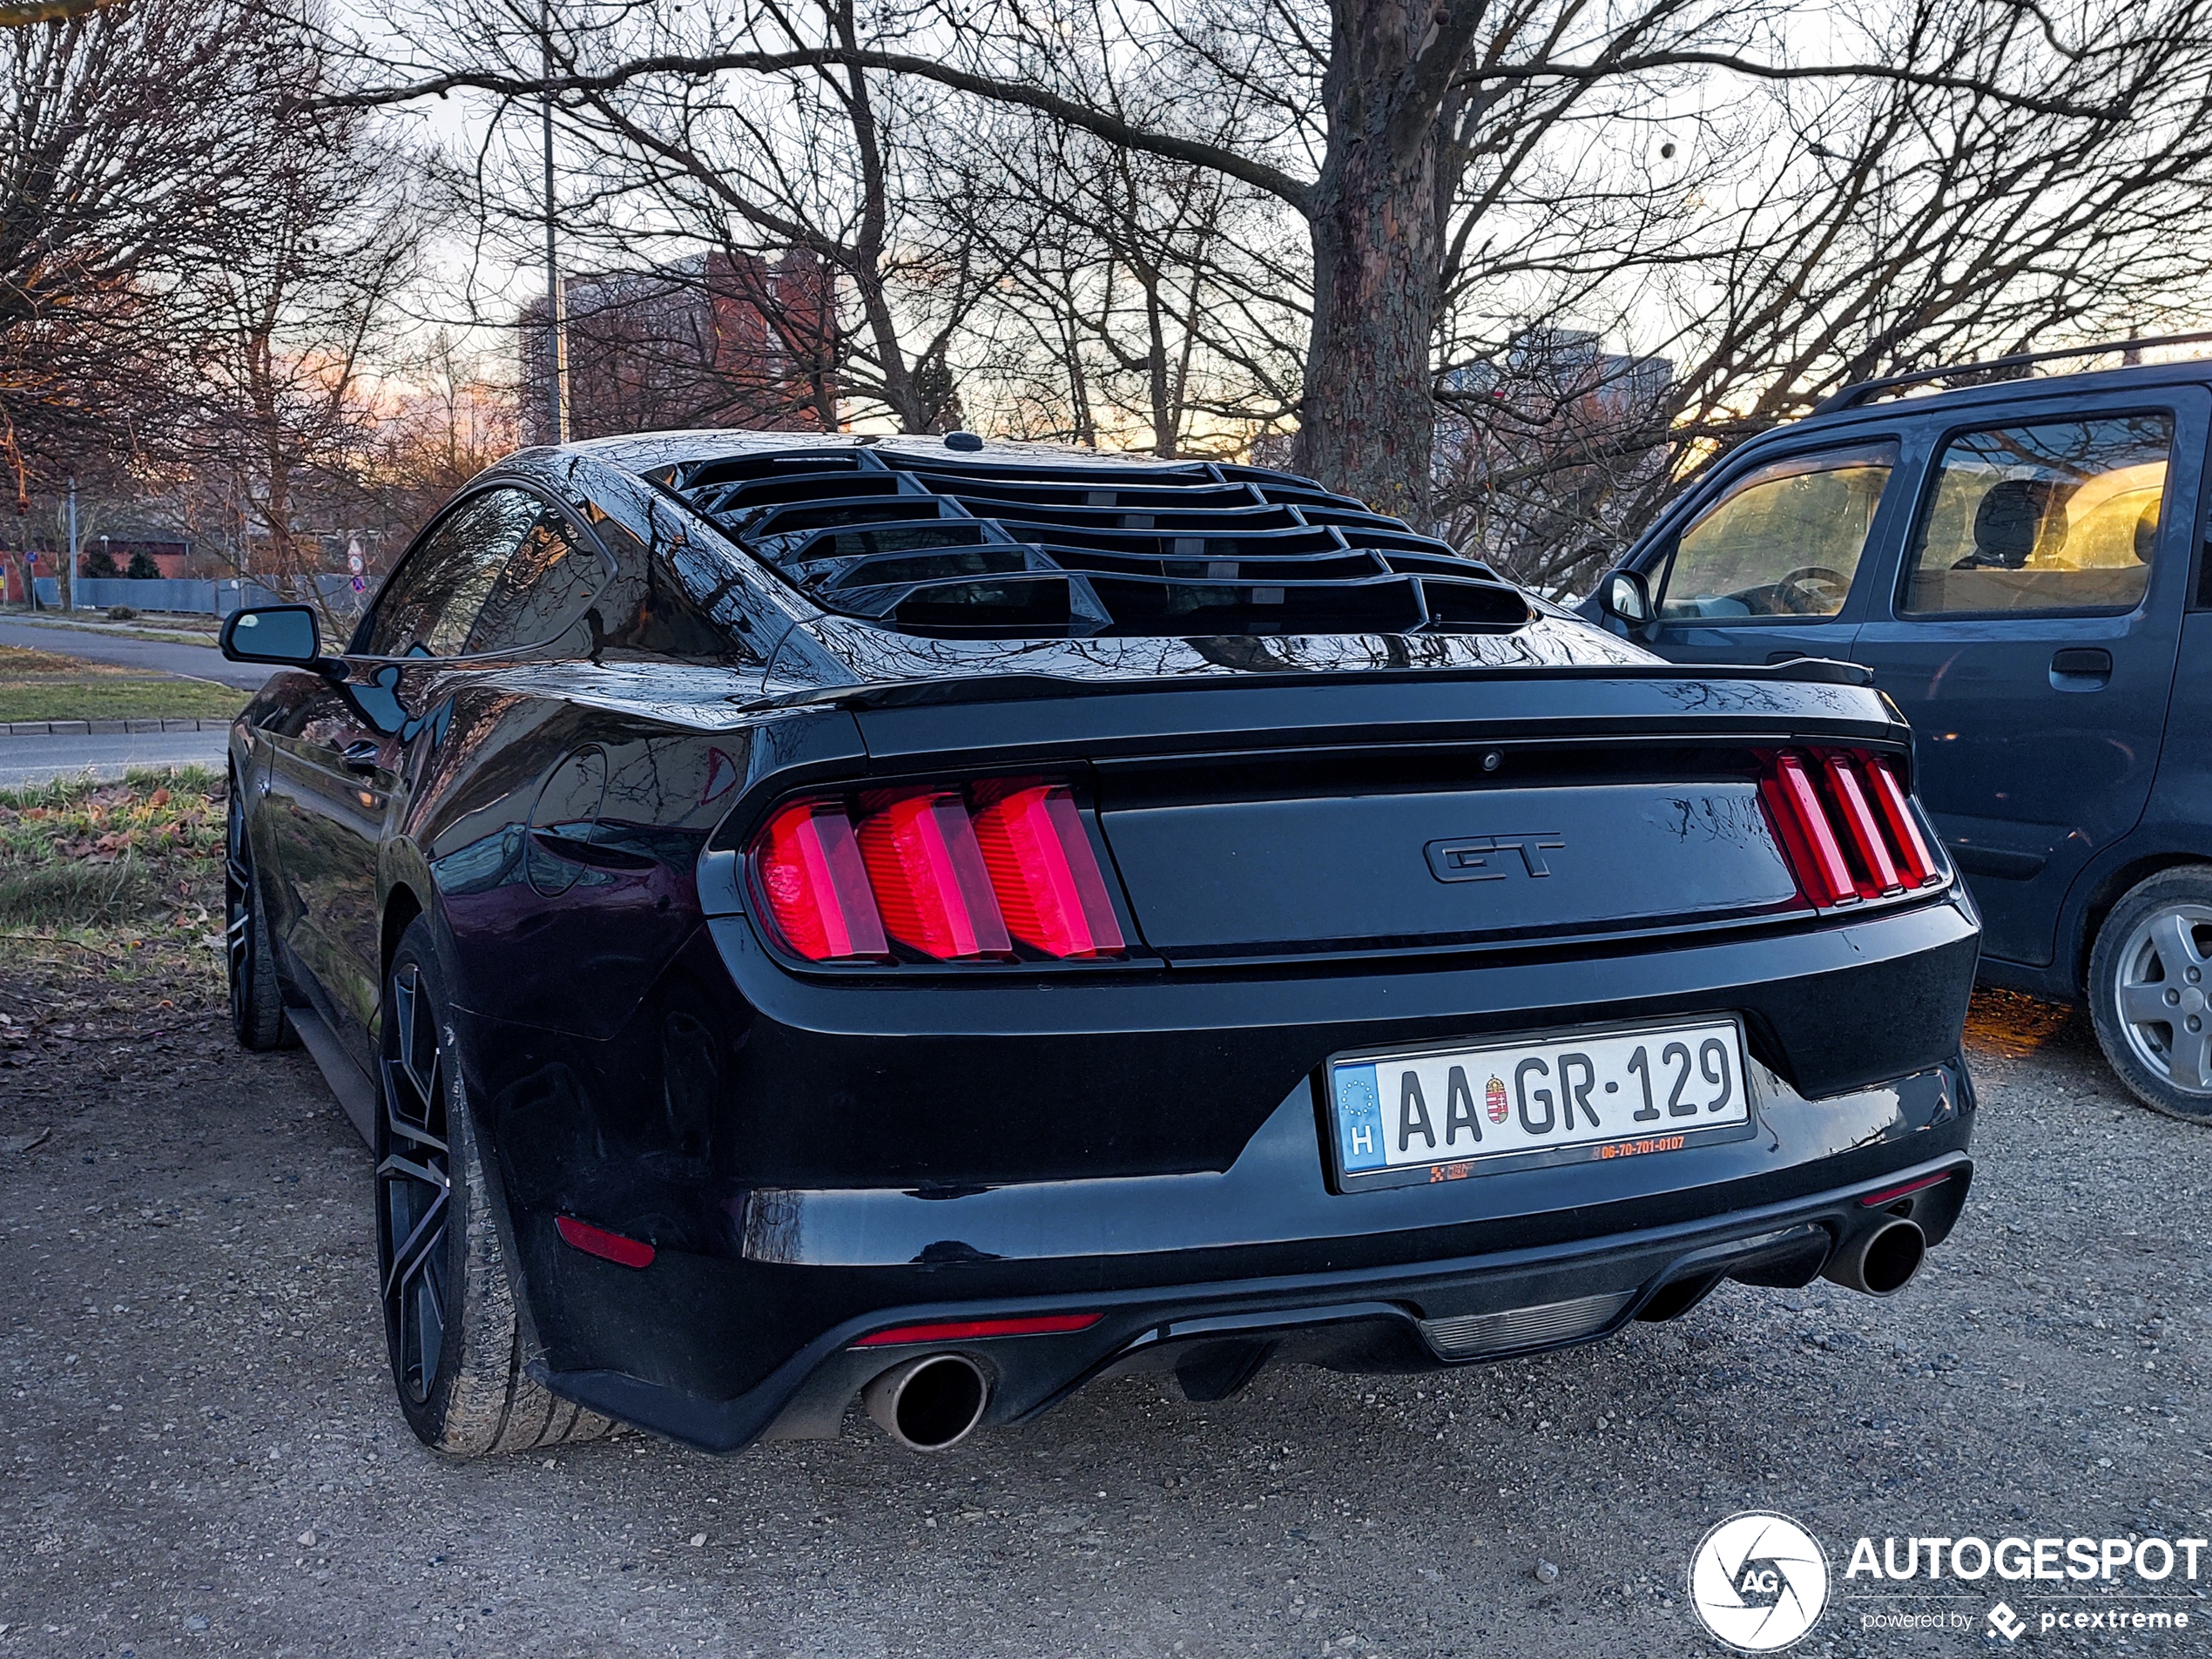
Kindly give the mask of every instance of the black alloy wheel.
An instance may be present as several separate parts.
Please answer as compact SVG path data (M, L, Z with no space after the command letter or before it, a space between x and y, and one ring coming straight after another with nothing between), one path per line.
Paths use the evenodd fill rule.
M241 793L235 777L231 781L226 822L225 883L225 941L230 1011L236 1041L249 1051L265 1051L289 1045L293 1034L285 1011L256 874Z
M377 1163L381 1292L396 1383L405 1399L418 1405L428 1401L442 1359L447 1321L448 1225L451 1190L446 1100L447 1082L435 1015L420 963L406 962L392 976L386 1015L382 1081L383 1116Z
M386 981L381 1020L375 1185L378 1283L392 1372L401 1408L418 1438L436 1449L462 1456L477 1456L593 1439L612 1428L609 1420L554 1396L526 1375L522 1325L488 1186L441 970L428 923L418 918L403 934Z

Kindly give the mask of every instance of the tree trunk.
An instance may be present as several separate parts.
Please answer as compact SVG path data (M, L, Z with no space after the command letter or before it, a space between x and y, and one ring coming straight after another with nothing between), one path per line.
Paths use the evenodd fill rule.
M1433 426L1431 349L1440 291L1441 251L1437 116L1467 22L1447 5L1432 8L1394 0L1336 0L1333 50L1322 90L1330 134L1324 165L1309 197L1316 299L1296 452L1298 467L1330 486L1426 529Z

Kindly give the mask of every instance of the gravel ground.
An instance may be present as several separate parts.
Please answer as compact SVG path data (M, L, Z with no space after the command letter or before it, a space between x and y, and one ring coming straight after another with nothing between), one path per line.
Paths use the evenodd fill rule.
M985 1436L941 1459L901 1454L858 1418L836 1443L769 1446L721 1461L633 1434L536 1460L450 1465L420 1447L390 1405L372 1291L366 1156L303 1055L239 1055L210 1009L78 1031L17 1012L0 1058L1 1369L12 1399L0 1517L0 1655L567 1653L1609 1655L1712 1651L1683 1593L1692 1545L1718 1519L1750 1506L1787 1512L1827 1542L1838 1597L1801 1653L1980 1650L1995 1581L1956 1602L1881 1600L1839 1575L1859 1534L2197 1534L2212 1531L2205 1347L2212 1133L2155 1117L2123 1097L2080 1022L2014 999L1984 997L1975 1014L1981 1169L1965 1221L1912 1289L1883 1304L1822 1284L1800 1292L1728 1286L1688 1319L1534 1361L1409 1379L1271 1371L1234 1402L1193 1407L1164 1379L1103 1384L1030 1428ZM1865 1613L1955 1608L1970 1615L1969 1633L1867 1631ZM2194 1628L2134 1648L2189 1653L2207 1647L2212 1602L2168 1583ZM2131 1651L2121 1636L2034 1631L2018 1648ZM2068 1606L2062 1585L2002 1587L2023 1615Z

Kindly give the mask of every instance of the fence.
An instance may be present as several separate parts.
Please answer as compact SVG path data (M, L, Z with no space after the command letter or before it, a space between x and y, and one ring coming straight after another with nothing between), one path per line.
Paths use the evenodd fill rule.
M251 579L110 578L80 578L77 585L82 608L96 611L121 604L135 610L200 613L225 617L246 606L287 603L282 597ZM367 596L354 592L348 576L326 575L315 578L325 605L338 615L357 611ZM58 578L40 577L36 584L38 604L48 608L60 607Z

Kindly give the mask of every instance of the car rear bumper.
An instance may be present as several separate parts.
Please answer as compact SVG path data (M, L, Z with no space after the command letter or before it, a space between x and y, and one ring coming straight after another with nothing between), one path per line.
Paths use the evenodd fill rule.
M984 1423L1009 1426L1034 1418L1091 1380L1127 1372L1174 1370L1189 1397L1211 1400L1234 1392L1264 1363L1309 1363L1352 1372L1405 1372L1499 1359L1603 1339L1635 1320L1680 1317L1724 1278L1783 1286L1809 1283L1844 1241L1905 1215L1938 1243L1950 1231L1966 1200L1973 1167L1965 1152L1966 1116L1919 1132L1951 1146L1878 1176L1791 1200L1581 1239L1412 1263L1112 1289L1069 1287L1045 1296L921 1298L852 1316L821 1332L745 1395L720 1400L624 1370L535 1370L556 1394L710 1453L734 1453L758 1438L832 1438L860 1392L876 1377L923 1354L959 1352L975 1363L990 1384ZM1096 1314L1096 1322L1076 1332L864 1345L870 1335L928 1323ZM954 1287L922 1277L916 1291Z
M1830 1099L1944 1062L1957 1051L1979 943L1979 926L1960 888L1913 906L1863 915L1773 922L1727 936L1229 969L1070 973L1046 981L871 982L794 974L770 958L745 916L714 917L705 930L718 968L732 984L746 1030L731 1081L737 1097L760 1102L797 1089L834 1109L747 1114L737 1160L761 1184L801 1190L853 1185L957 1188L1227 1168L1294 1083L1313 1075L1331 1056L1433 1042L1479 1043L1550 1030L1730 1015L1742 1018L1751 1057L1807 1098Z
M1605 1335L1689 1277L1753 1271L1778 1251L1801 1283L1873 1215L1859 1200L1923 1172L1966 1167L1973 1099L1958 1047L1978 937L1971 909L1952 894L1858 921L1606 954L1306 974L1190 975L885 995L804 982L762 959L743 918L719 919L693 939L637 1017L604 1042L463 1015L463 1049L502 1177L498 1193L546 1381L560 1393L683 1441L729 1452L765 1433L826 1433L887 1351L853 1345L887 1326L1039 1312L1100 1314L1083 1332L991 1340L975 1357L995 1380L989 1421L1023 1418L1103 1369L1165 1362L1211 1342L1350 1367L1396 1369L1488 1357L1495 1328L1548 1345ZM1743 1137L1530 1167L1458 1166L1377 1190L1342 1191L1328 1167L1322 1082L1328 1055L1404 1043L1734 1013L1743 1019L1757 1116ZM634 1271L563 1244L562 1215L654 1245L651 1265ZM684 1031L718 1033L728 1069L685 1060ZM1917 1203L1940 1238L1966 1182Z

